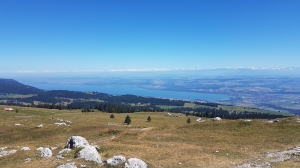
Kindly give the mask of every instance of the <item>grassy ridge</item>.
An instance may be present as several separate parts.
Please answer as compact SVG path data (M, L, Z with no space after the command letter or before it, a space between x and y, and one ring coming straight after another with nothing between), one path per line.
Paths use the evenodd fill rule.
M277 123L269 123L265 120L257 120L247 123L242 120L224 120L220 122L213 122L209 120L202 122L196 122L197 117L189 116L193 122L189 124L186 123L187 118L184 114L179 118L165 116L166 113L146 113L114 114L115 118L111 119L109 113L96 112L90 113L81 113L80 110L54 110L35 108L12 107L20 109L18 113L12 112L7 112L2 110L5 106L0 106L0 148L5 146L9 149L18 149L18 152L4 157L0 157L0 165L4 167L41 167L55 167L70 160L80 164L84 164L91 167L96 167L93 163L85 162L74 157L75 150L67 154L64 160L56 161L55 158L39 158L39 152L35 149L41 146L46 147L59 147L53 151L54 156L63 148L68 137L74 135L84 136L91 144L101 146L100 153L103 160L118 154L128 157L135 157L140 158L153 167L232 167L237 164L249 160L255 160L262 152L281 150L300 144L300 124L294 118L287 118ZM53 123L62 122L58 119L71 121L70 126L58 126ZM131 118L131 126L124 125L123 122L128 114ZM31 151L19 151L24 146L30 147ZM284 164L284 167L295 164L295 162L291 161ZM25 159L29 157L33 159L30 163L25 163ZM152 122L147 122L147 116L151 116ZM43 128L35 128L40 124L44 124ZM15 126L16 122L22 126ZM280 167L280 163L275 165Z

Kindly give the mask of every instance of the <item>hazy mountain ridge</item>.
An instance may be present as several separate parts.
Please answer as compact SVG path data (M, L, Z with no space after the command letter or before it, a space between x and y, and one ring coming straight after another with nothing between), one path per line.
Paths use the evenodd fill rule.
M15 80L11 79L4 79L0 78L0 93L9 94L37 94L43 92L43 90L39 89L36 88L31 86L25 85Z

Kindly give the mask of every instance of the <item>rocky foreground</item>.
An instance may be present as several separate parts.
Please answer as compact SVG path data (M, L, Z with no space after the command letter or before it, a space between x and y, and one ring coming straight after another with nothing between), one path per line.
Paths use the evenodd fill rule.
M148 168L148 166L145 162L140 159L136 158L131 158L127 159L123 156L119 155L118 156L114 156L106 161L102 161L100 156L97 150L101 148L98 146L94 146L90 145L86 139L80 136L70 136L67 141L64 149L60 151L54 156L52 150L54 150L58 147L40 147L36 149L36 150L40 152L40 156L43 157L55 157L58 161L59 160L63 159L65 154L73 150L79 150L78 156L75 156L79 159L84 159L85 161L94 162L99 165L106 165L106 164L110 166L122 165L126 168ZM7 150L6 146L2 148L0 148L0 157L3 157L17 152L17 150ZM77 168L77 166L75 162L70 162L58 166L57 168ZM23 147L21 150L25 151L30 150L32 150L28 147ZM26 158L25 163L31 162L31 158ZM85 167L85 165L80 165L80 167Z

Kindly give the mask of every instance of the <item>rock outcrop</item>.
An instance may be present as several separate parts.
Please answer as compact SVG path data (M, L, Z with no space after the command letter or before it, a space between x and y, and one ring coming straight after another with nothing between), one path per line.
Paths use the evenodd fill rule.
M77 168L77 167L73 161L72 163L67 163L59 166L56 168Z
M79 153L79 158L82 158L86 160L87 161L93 161L99 164L102 164L102 161L100 156L97 150L96 151L96 147L92 146L85 146Z
M113 166L116 165L126 162L126 158L123 156L119 155L117 156L113 156L113 158L111 158L106 161L107 163L108 164Z
M148 166L145 162L140 159L136 158L130 158L130 160L129 158L125 164L125 168L148 168Z
M52 157L52 151L48 148L39 147L37 150L39 150L41 153L41 157Z
M24 147L20 150L27 151L31 149L28 147Z
M69 137L66 143L65 148L70 148L70 141L72 138L74 143L73 147L76 148L82 148L86 146L90 146L89 145L88 141L84 138L80 136L72 136L70 137Z
M98 152L96 148L97 147L91 146L89 145L88 141L84 138L80 136L73 136L69 137L66 143L65 148L82 148L79 152L79 156L77 157L85 159L87 161L93 161L99 164L101 164L103 163L101 159L101 157ZM63 158L61 154L62 154L64 150L60 152L58 156L59 159ZM73 142L73 146L72 144Z

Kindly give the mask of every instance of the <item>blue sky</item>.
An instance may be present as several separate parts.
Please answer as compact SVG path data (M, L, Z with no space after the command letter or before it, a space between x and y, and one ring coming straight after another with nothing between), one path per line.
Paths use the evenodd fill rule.
M300 0L274 0L165 0L97 0L93 1L73 0L0 0L0 55L1 61L0 72L38 71L63 71L124 69L165 68L169 69L180 68L212 68L235 67L269 67L278 66L299 67L300 63Z

